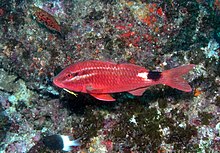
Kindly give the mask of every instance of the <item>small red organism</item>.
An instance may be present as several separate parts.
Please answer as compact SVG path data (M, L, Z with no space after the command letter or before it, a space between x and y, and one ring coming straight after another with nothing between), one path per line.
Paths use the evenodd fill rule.
M69 64L73 63L73 61L71 57L69 56L67 56L65 61L64 65L71 65Z
M137 33L134 31L129 30L133 27L133 24L128 24L127 26L121 25L116 25L115 28L122 31L126 31L118 36L122 39L124 39L122 40L126 42L124 43L128 46L131 46L138 47L138 44L140 40L140 36L136 36Z
M120 35L120 37L125 38L131 37L131 36L135 35L135 32L134 31L131 31L124 33Z
M133 58L132 57L129 61L129 63L134 64L136 64L136 60Z
M48 37L49 40L52 41L55 39L57 38L53 36L55 35L49 34Z
M157 14L160 16L163 16L163 12L161 7L160 6L157 10Z
M110 152L113 150L113 142L110 140L105 140L107 141L103 141L102 144L106 146L107 151Z
M38 22L43 25L49 29L53 31L55 31L61 34L61 27L54 17L55 16L53 16L47 12L42 9L35 6L32 6L31 11L33 16L36 20Z
M2 17L3 16L5 12L3 8L0 8L0 17Z
M122 25L119 25L115 26L116 29L121 30L125 30L126 28L127 27Z
M136 47L138 47L138 44L140 40L140 36L138 36L132 41L132 45Z
M201 90L197 88L194 90L194 96L197 97L201 94L202 94L202 90Z
M215 0L214 4L214 8L217 10L220 10L220 1L219 0Z
M18 133L19 131L20 126L18 124L14 122L13 121L10 128L10 132L14 133Z

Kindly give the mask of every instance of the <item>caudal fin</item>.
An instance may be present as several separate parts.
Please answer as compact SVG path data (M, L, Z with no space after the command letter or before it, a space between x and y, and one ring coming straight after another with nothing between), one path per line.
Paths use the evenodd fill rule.
M181 90L187 92L191 92L192 90L191 86L189 85L187 81L182 78L182 76L186 74L191 70L192 70L195 65L194 64L190 64L188 65L182 66L168 70L163 71L162 74L163 78L162 76L161 83L162 83L176 89Z

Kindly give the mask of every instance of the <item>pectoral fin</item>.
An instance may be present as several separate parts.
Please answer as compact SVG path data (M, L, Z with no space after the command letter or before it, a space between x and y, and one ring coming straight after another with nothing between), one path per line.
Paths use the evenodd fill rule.
M89 93L102 93L103 89L97 88L91 85L87 85L86 87L86 91Z
M145 91L148 87L144 88L140 88L135 90L129 91L129 93L135 96L141 96Z
M91 94L91 93L89 94L99 100L106 101L115 101L115 99L110 96L112 95L108 94Z

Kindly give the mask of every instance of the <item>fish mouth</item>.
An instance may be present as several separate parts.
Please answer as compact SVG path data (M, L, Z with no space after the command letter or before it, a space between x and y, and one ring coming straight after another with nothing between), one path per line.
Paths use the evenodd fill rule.
M56 86L60 88L64 88L63 84L59 81L59 78L55 77L53 80L53 84Z

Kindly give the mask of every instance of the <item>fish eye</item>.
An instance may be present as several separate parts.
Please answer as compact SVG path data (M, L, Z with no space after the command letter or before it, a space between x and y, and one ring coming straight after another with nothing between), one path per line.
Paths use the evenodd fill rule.
M70 78L74 77L78 75L78 73L67 73L66 76L66 78Z
M67 78L71 78L73 75L71 73L67 73L66 76Z

